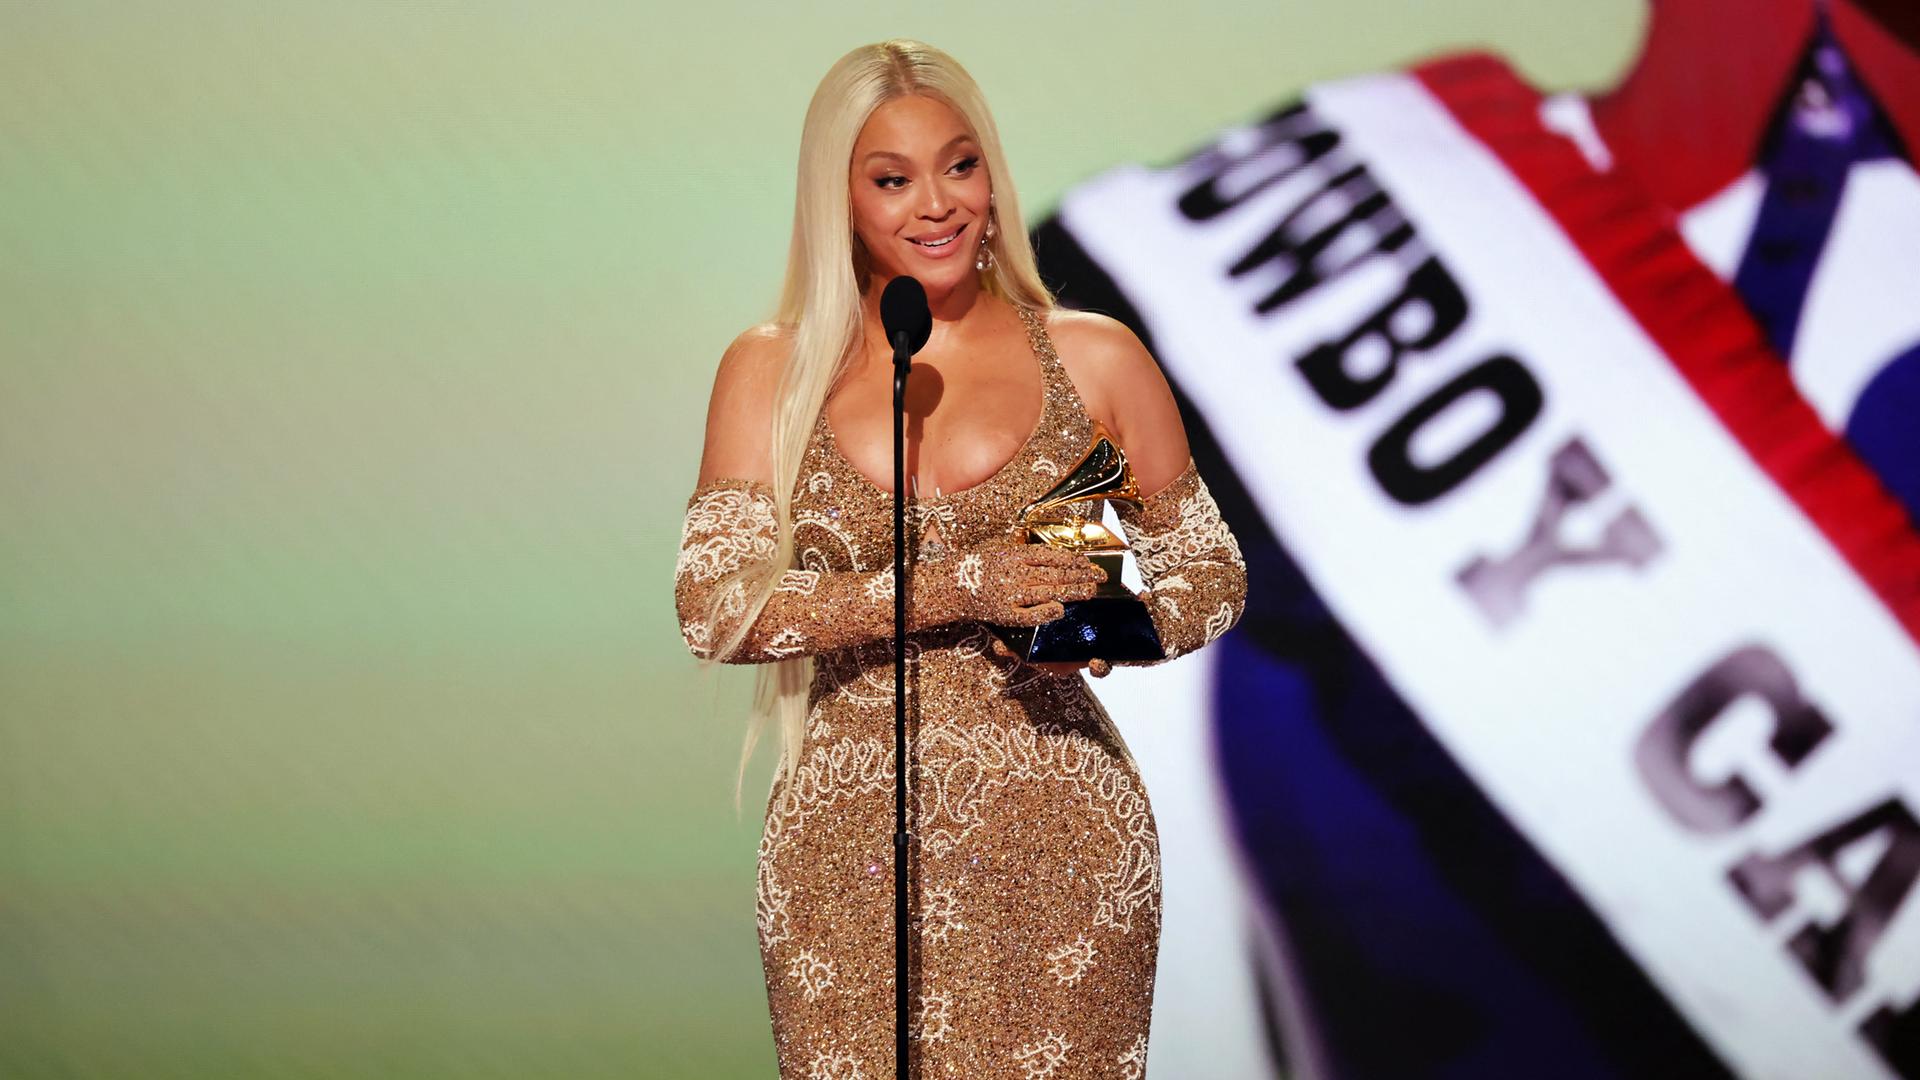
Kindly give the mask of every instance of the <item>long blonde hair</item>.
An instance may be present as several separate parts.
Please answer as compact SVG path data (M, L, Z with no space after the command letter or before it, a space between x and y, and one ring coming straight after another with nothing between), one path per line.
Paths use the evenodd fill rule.
M832 385L857 352L862 338L861 298L866 268L858 264L851 223L849 177L854 144L874 110L889 100L917 94L937 98L958 112L980 145L993 193L997 230L989 244L994 261L983 274L984 291L1018 306L1046 312L1054 300L1041 280L997 130L978 86L955 59L917 40L895 39L850 50L824 75L809 104L800 141L794 220L786 273L774 320L787 334L792 347L780 381L772 423L771 458L777 534L775 554L747 581L745 615L711 623L733 627L713 647L712 657L725 657L737 649L794 557L792 500L806 448ZM800 760L814 665L810 656L759 665L753 714L744 740L736 781L736 810L746 765L766 724L776 723L781 734L781 754L774 776L784 776L791 791Z

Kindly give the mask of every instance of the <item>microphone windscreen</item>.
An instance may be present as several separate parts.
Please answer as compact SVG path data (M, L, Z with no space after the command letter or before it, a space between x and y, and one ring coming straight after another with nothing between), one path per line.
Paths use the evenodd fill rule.
M883 328L889 342L893 341L897 333L904 331L907 336L908 354L917 353L931 336L932 320L929 305L924 288L916 278L905 275L893 278L884 289L880 305Z

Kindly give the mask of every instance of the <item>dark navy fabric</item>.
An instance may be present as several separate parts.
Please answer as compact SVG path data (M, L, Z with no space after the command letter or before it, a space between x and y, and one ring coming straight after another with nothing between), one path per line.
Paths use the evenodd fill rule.
M1893 140L1887 120L1856 79L1823 20L1792 84L1793 90L1769 130L1759 166L1767 186L1733 284L1781 357L1791 356L1807 293L1838 210L1850 168L1856 163L1890 157Z
M1792 361L1807 294L1827 244L1853 165L1905 157L1891 123L1854 74L1823 20L1793 83L1794 89L1769 130L1759 167L1766 185L1752 231L1734 277L1735 287L1780 356ZM1910 519L1920 524L1920 358L1920 341L1901 354L1890 358L1851 406L1843 434L1906 509Z
M1877 473L1889 491L1905 506L1909 520L1920 526L1920 343L1914 345L1880 369L1856 400L1844 433L1861 458Z

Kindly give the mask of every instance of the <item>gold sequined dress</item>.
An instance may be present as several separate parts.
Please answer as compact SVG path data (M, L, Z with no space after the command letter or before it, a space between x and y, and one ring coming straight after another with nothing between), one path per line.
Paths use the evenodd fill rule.
M915 1077L1143 1077L1160 922L1160 861L1153 813L1130 753L1082 676L1058 677L994 654L983 625L959 620L908 634L909 872ZM815 661L805 738L795 781L775 780L759 850L757 921L781 1077L815 1080L894 1075L892 499L840 455L823 411L809 445L793 501L795 559L730 661L761 662L810 655ZM1092 423L1037 314L1022 311L1046 398L1035 431L1011 461L978 486L909 503L909 547L917 550L910 590L936 574L978 588L967 546L1003 533L1019 509L1048 489L1090 444ZM1215 638L1237 620L1245 594L1244 562L1191 462L1178 480L1122 516L1163 642L1175 656ZM745 606L741 571L773 553L773 499L765 484L725 479L701 487L690 500L675 584L683 631L694 654L703 656Z

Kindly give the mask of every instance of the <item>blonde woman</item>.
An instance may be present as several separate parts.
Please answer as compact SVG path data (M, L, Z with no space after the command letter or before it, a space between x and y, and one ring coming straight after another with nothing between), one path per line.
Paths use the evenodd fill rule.
M1038 277L1006 160L979 88L950 56L916 41L891 41L851 51L827 73L810 103L802 135L795 220L785 284L774 321L740 335L720 360L676 574L676 601L687 645L701 658L762 665L759 718L777 724L782 744L759 852L758 931L782 1077L876 1077L893 1072L893 608L891 355L877 314L880 292L895 276L913 275L927 291L935 329L915 360L908 390L908 723L912 1037L916 1076L1143 1076L1159 928L1159 855L1153 815L1127 747L1074 665L1028 666L1009 654L982 624L1038 624L1060 616L1063 602L1089 596L1104 574L1081 556L1006 540L1015 511L1050 487L1103 423L1130 459L1145 502L1120 516L1139 563L1150 611L1169 656L1191 651L1222 633L1239 617L1246 583L1241 555L1192 463L1174 398L1152 358L1130 331L1107 317L1058 311Z

